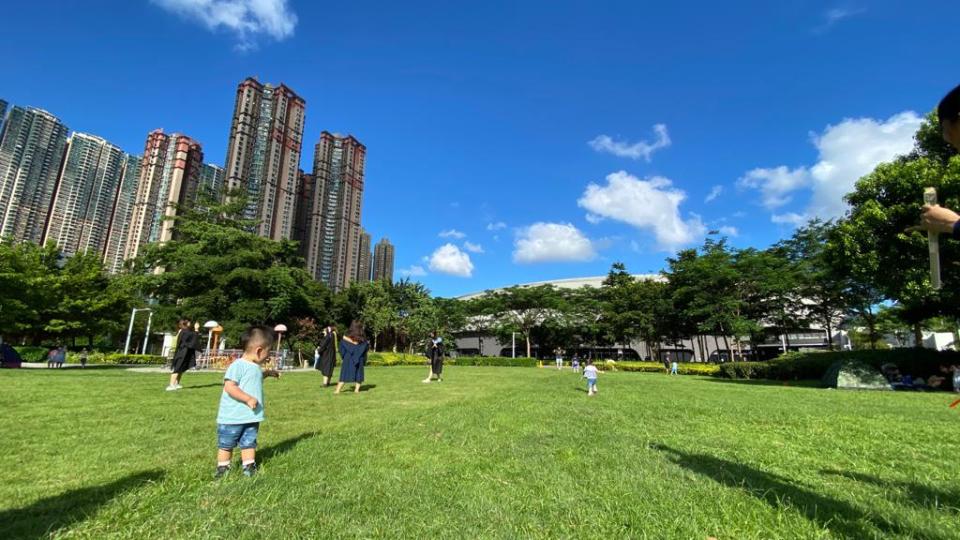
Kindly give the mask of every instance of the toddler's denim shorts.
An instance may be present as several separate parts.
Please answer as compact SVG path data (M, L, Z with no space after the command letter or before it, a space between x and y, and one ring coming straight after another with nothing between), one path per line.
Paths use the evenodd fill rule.
M242 449L249 449L257 447L257 440L259 423L249 423L245 424L218 424L217 435L218 433L218 449L231 450L238 446Z

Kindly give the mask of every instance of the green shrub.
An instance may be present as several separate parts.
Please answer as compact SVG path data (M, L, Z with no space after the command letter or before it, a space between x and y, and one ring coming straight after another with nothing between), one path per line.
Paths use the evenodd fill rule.
M715 375L722 378L735 379L762 379L769 378L770 367L769 362L730 362L728 363L720 364Z
M477 357L463 357L453 358L449 357L444 360L447 365L470 366L496 366L533 367L537 366L537 359L527 358ZM372 366L428 366L428 359L420 354L411 354L387 352L372 352L368 354L367 365Z
M14 348L20 356L23 362L47 362L48 347L24 346L16 346Z
M447 363L460 366L481 366L504 367L536 367L538 363L537 359L531 358L487 357L460 357L453 359L447 359Z
M639 372L666 373L667 371L662 363L638 361L620 361L614 362L611 368L610 360L605 363L597 364L599 368L631 372ZM702 363L686 363L678 363L678 373L681 375L705 375L709 376L716 375L720 368L718 364Z
M98 352L93 352L88 355L88 364L115 365L166 365L169 361L166 357L155 355L148 355L113 353L106 354ZM74 353L67 358L72 362L79 363L79 353Z
M952 351L937 351L929 349L905 348L899 349L820 352L789 352L767 362L734 362L721 365L719 377L735 379L750 379L763 378L775 380L820 380L832 364L840 360L851 360L861 362L879 369L885 364L895 364L901 373L926 378L934 374L939 374L939 366L944 365L960 364L960 353Z

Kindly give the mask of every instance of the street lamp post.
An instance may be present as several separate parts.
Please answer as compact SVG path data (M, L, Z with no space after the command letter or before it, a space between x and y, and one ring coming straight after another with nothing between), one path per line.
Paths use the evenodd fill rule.
M208 330L208 337L206 349L206 355L209 360L210 350L211 340L213 329L220 325L216 321L210 320L204 323L204 328Z
M283 324L278 324L274 327L274 331L278 334L276 353L278 361L278 367L283 370L283 366L281 364L280 350L282 339L283 333L287 331L287 327Z
M129 352L130 345L133 327L136 314L141 311L149 311L152 318L152 310L149 308L134 308L131 313L131 316L128 328L127 338L126 339L124 351L124 355L127 355ZM147 332L149 333L149 322Z
M145 335L141 354L146 355L147 353L147 348L150 332L152 320L152 310L150 310L148 316L148 320L145 332Z

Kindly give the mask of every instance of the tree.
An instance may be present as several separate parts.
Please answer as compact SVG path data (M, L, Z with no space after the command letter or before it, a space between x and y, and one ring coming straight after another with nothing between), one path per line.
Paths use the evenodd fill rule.
M834 240L844 252L860 258L862 262L853 263L856 276L868 287L901 306L903 318L913 327L916 343L922 342L921 329L923 321L935 315L960 316L960 266L946 262L960 260L960 243L941 235L940 247L942 276L945 287L939 292L930 287L927 242L925 234L904 232L907 228L917 223L924 187L936 187L940 204L954 208L960 206L960 158L946 150L935 135L936 124L929 116L917 133L915 151L893 162L879 165L875 170L858 181L854 191L847 196L852 211L839 225Z
M497 333L503 339L515 332L521 333L526 343L526 357L532 357L532 346L531 339L533 331L543 325L557 314L559 297L555 288L551 284L533 287L512 287L493 293L496 301L502 309L497 315Z
M827 332L829 349L833 350L833 329L837 327L848 312L848 302L857 300L848 298L853 289L848 283L846 272L838 271L838 265L831 264L828 244L830 235L833 229L832 223L813 219L803 227L797 229L789 239L780 243L786 256L796 270L799 297L803 307L812 320L818 322Z
M269 240L249 232L249 222L230 216L237 216L245 203L242 197L222 205L196 209L182 209L175 218L176 233L173 239L165 243L148 245L131 266L131 274L142 294L154 301L157 323L171 326L177 317L185 316L195 320L216 319L229 332L237 332L247 325L281 321L290 322L298 318L320 318L331 302L329 292L306 272L295 242Z

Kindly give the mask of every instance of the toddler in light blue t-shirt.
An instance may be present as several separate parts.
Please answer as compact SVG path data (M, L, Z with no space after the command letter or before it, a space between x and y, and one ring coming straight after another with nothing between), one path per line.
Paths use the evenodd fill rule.
M269 327L256 326L248 329L241 338L241 346L244 351L243 355L232 363L225 374L217 419L218 429L218 444L217 467L215 477L219 478L228 473L231 464L233 448L240 447L244 476L252 476L257 470L255 458L259 425L264 419L263 379L267 376L279 377L279 372L272 370L262 370L261 365L268 357L274 338L273 332Z

